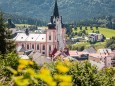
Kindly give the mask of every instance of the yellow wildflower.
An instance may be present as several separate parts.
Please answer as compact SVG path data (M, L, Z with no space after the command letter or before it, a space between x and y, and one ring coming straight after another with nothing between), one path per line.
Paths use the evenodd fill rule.
M27 70L26 68L26 72L30 74L30 76L35 76L36 73L35 72L32 68L28 68Z
M15 82L18 86L28 86L29 82L29 79L22 79L25 77L21 76L16 76L18 77L13 77L13 78Z
M44 75L50 75L50 71L46 68L41 68L40 73Z
M36 78L38 78L45 82L50 86L56 86L56 83L53 79L51 75L48 75L40 74L36 76L38 77Z
M72 83L65 82L61 82L60 81L59 86L72 86Z
M68 72L69 70L69 68L63 65L59 64L56 66L56 67L59 72L64 73Z
M34 64L34 62L30 60L29 59L29 64L32 65Z
M60 81L68 82L72 82L72 76L70 75L54 75L54 78Z
M25 66L29 64L29 60L20 59L19 62L21 64L25 65Z
M21 63L18 67L18 71L19 71L25 68L26 66L22 64Z

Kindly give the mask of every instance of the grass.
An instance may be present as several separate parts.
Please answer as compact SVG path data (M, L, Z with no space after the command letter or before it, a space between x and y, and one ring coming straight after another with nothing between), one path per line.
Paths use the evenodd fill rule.
M106 42L98 42L94 44L91 44L87 42L82 42L78 44L73 44L73 47L78 47L85 46L85 48L87 48L91 46L93 46L97 49L96 50L103 48L105 48Z
M34 26L35 25L23 24L16 24L16 26L21 27L27 26L26 27L30 26ZM46 28L47 30L47 27L45 26L38 26L38 28Z
M115 36L115 30L110 29L106 28L99 27L98 29L100 33L104 35L105 37L110 38L114 36ZM87 27L86 33L87 32L88 33L92 33L93 29L95 31L97 31L95 27L94 26L92 31L90 28L91 27ZM76 32L80 32L80 28L78 27L76 31L73 27L73 31ZM85 27L82 27L82 30L85 30Z
M21 27L26 26L32 26L28 24L17 24L15 25Z

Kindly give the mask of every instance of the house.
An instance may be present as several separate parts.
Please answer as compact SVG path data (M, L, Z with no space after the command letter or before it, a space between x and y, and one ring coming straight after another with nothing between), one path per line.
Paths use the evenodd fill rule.
M93 43L94 42L98 42L102 41L104 37L103 36L102 34L93 33L89 33L89 40L88 41Z
M32 59L36 64L40 66L46 63L51 63L52 61L52 59L42 55L41 53L37 52L35 52L32 57Z
M104 62L101 61L99 62L94 61L90 60L90 62L92 66L96 66L98 70L100 70L104 68L105 66Z
M75 51L70 50L70 52L67 48L66 51L62 52L58 51L56 54L55 52L54 59L58 58L56 57L61 57L63 59L74 60L81 61L88 60L93 64L97 64L97 66L102 65L98 68L104 67L102 68L110 67L115 65L115 51L111 51L111 49L100 49L96 52L97 51L93 48L88 48L90 49L85 49L85 50L81 52Z
M90 47L88 48L83 50L82 52L91 53L96 53L97 52L95 48L94 47Z

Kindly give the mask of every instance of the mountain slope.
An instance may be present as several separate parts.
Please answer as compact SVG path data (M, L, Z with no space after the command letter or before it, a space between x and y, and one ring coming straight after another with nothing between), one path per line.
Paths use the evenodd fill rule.
M107 15L115 15L115 0L58 0L58 3L60 15L64 16L63 17L64 22L70 22L75 20L76 21L88 18L100 16ZM43 20L41 19L48 21L49 21L50 16L52 15L54 4L54 0L11 0L3 1L5 0L0 0L0 8L4 11L8 13L11 13L20 15L27 16L40 19Z

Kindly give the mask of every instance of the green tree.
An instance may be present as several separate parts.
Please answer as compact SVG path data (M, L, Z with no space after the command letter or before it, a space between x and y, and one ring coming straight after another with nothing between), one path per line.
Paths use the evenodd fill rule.
M100 27L96 26L96 30L98 30L98 28Z
M4 55L0 55L0 66L1 64L0 69L0 74L2 74L2 76L7 76L11 75L11 72L8 71L6 67L10 66L11 67L15 69L17 69L18 64L18 60L19 58L17 54L13 53L7 53L9 54L5 54L4 57L2 56ZM3 59L1 58L5 58Z
M80 30L82 30L82 26L80 26Z
M86 30L83 30L82 33L84 33L86 36Z
M93 30L93 28L94 27L90 26L90 29Z
M75 30L77 30L77 27L75 27Z
M14 52L15 50L15 44L13 40L10 38L12 37L11 32L9 29L8 27L7 29L7 25L3 22L5 22L3 17L3 13L1 11L0 14L0 50L1 54L5 54L10 52Z
M87 27L88 26L85 26L85 30L88 30Z

